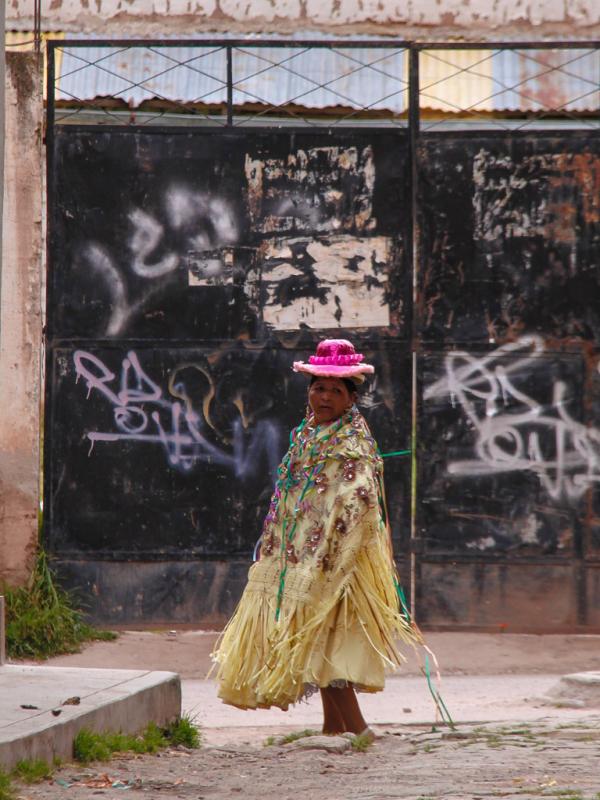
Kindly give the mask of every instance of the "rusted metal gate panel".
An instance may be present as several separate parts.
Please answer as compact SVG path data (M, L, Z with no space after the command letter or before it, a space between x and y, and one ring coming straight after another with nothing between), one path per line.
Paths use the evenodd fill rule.
M419 425L418 606L421 621L436 625L508 626L512 629L569 629L600 624L598 599L600 442L599 368L600 313L600 140L596 133L537 133L533 134L424 135L419 151L420 296L419 301Z
M408 137L403 131L260 130L218 132L163 129L149 131L62 126L55 129L51 175L49 302L45 519L47 542L66 585L81 589L94 619L114 622L220 622L229 614L240 593L290 428L302 418L306 383L291 371L292 361L306 356L324 334L352 337L378 368L378 377L363 398L366 413L384 452L410 446L410 371L411 293ZM406 460L389 459L391 512L399 557L408 550L411 469Z
M350 336L378 369L362 403L384 453L413 450L412 464L403 456L386 459L386 476L396 554L420 624L551 631L600 628L600 266L600 132L597 42L493 44L316 41L98 42L74 41L49 45L65 57L48 61L49 222L50 244L46 426L45 525L47 541L65 585L81 588L94 619L115 622L221 622L237 601L289 428L300 418L304 382L288 368L324 335ZM115 126L74 126L73 119L92 119L100 106ZM180 129L155 125L165 113L178 118ZM113 103L95 102L118 87Z

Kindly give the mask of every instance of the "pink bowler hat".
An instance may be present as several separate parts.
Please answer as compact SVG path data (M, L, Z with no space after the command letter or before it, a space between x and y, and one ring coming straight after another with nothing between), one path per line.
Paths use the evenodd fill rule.
M327 339L320 342L317 347L316 355L310 357L308 363L300 361L293 363L293 370L315 376L324 377L349 378L361 384L365 379L365 374L374 373L374 367L363 362L364 355L356 352L352 343L344 339Z

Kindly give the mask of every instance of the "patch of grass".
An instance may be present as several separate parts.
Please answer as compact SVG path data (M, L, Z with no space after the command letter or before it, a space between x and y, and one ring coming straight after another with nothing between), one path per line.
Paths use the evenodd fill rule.
M502 727L498 729L502 735L511 736L519 736L524 738L528 740L535 740L536 737L529 726L524 726L518 728Z
M104 761L110 759L112 752L106 739L107 734L97 734L87 729L81 729L75 737L73 744L73 753L75 760L84 763L89 763L93 761Z
M201 745L201 734L198 727L189 715L185 714L165 730L165 735L171 746L182 745L191 749L198 749Z
M36 759L38 760L20 760L16 765L13 771L13 775L24 783L31 784L40 782L51 777L53 773L53 767L44 760Z
M140 754L152 754L161 749L171 746L183 745L190 748L199 748L201 739L200 732L189 716L184 716L165 729L161 729L154 723L150 723L141 734L133 735L116 732L96 733L84 728L78 733L73 742L74 758L81 763L87 764L93 761L108 761L114 753L127 752L132 752Z
M350 741L352 749L358 752L365 752L372 746L373 742L373 738L368 734L358 734L352 737Z
M279 741L280 744L288 744L303 738L318 735L318 731L310 729L305 729L298 732L293 732L282 737Z
M108 761L115 752L134 752L139 754L154 753L169 744L163 732L156 724L150 723L144 731L138 735L125 734L118 732L111 732L95 733L87 729L82 729L75 738L73 743L74 757L77 761L85 764L95 761Z
M10 776L0 768L0 800L16 800L16 795L13 788Z
M276 737L271 735L264 741L264 746L266 747L275 745L276 741Z
M549 794L554 797L559 797L563 800L584 800L583 796L580 790L570 789L562 789L551 791Z
M46 553L40 548L33 572L27 585L19 588L2 588L6 604L6 643L8 656L12 658L27 658L44 659L58 654L77 652L85 641L116 639L116 633L97 630L83 621L82 613L74 607L72 597L57 585L49 565Z

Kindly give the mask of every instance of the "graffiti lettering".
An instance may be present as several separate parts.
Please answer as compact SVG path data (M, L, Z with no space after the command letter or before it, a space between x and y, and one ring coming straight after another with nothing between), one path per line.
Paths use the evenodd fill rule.
M109 296L110 311L104 332L108 336L119 336L126 330L131 320L147 306L150 300L162 291L180 267L188 271L187 263L191 254L201 273L196 283L203 286L202 278L208 277L212 282L228 269L230 258L229 248L239 239L239 226L230 202L220 197L194 191L178 184L168 188L161 200L161 215L164 224L155 215L134 206L126 213L130 230L125 249L129 256L124 266L114 257L110 247L96 241L88 242L81 247L78 256L78 267L83 270L92 270L100 277ZM141 288L130 285L132 276L143 281Z
M425 389L425 399L449 395L453 405L458 403L476 430L475 459L451 462L448 466L449 474L462 476L492 474L513 471L527 471L537 475L542 486L552 498L576 499L582 496L589 486L600 481L600 430L586 426L574 419L566 410L567 386L563 381L554 381L550 403L544 404L522 392L516 385L517 381L543 365L542 354L544 347L542 339L535 336L526 336L483 357L477 357L465 352L451 352L445 359L446 376Z
M88 431L86 435L91 444L90 455L96 442L112 443L130 441L146 444L160 444L163 448L169 465L187 473L199 463L215 464L232 471L235 477L243 480L254 473L262 456L266 456L269 472L274 475L281 455L278 425L268 419L257 422L249 436L244 434L244 420L242 415L233 421L231 451L212 443L205 435L208 423L205 415L196 411L181 379L170 381L171 394L182 399L173 401L164 396L161 388L145 372L136 353L131 350L123 360L119 378L101 359L89 352L79 350L74 353L74 363L77 379L83 379L87 388L87 398L94 391L100 393L112 405L115 430L111 431ZM212 386L208 399L209 404L213 394Z

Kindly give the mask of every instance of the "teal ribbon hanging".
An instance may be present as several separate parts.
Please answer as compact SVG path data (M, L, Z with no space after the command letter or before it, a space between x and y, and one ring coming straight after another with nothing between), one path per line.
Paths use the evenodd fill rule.
M424 671L429 689L443 722L454 731L456 727L444 702L438 690L433 685L431 679L428 654L425 654L425 667Z

